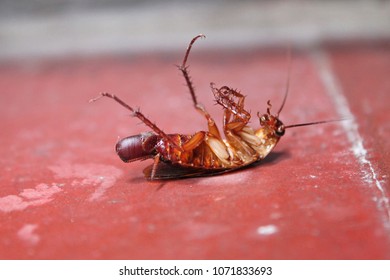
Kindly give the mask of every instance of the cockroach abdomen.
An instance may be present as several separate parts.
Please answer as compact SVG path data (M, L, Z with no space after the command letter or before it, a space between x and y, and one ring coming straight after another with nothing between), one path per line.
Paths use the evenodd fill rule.
M127 137L122 139L117 142L116 147L116 151L118 155L124 162L128 162L145 159L153 157L156 153L155 151L155 147L160 137L150 132L141 134Z

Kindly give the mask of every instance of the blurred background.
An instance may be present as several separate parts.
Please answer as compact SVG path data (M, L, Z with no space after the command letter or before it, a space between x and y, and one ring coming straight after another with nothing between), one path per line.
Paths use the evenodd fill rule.
M201 44L199 48L215 47L222 48L284 45L288 42L300 47L312 47L322 42L332 41L373 40L390 38L390 2L370 0L310 1L306 0L276 1L264 1L200 0L196 1L184 0L159 1L119 0L106 1L78 0L1 0L0 5L0 58L18 58L36 56L44 56L78 54L88 54L173 49L182 49L183 39L202 32L213 39Z

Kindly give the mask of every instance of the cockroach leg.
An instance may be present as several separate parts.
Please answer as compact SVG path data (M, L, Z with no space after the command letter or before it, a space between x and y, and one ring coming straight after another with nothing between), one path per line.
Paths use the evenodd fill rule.
M233 130L238 131L242 129L249 121L251 117L250 113L245 110L244 107L245 96L241 94L241 93L226 86L224 86L219 89L215 87L212 82L210 85L214 95L216 102L224 108L225 108L224 113L223 121L224 131L229 130ZM233 116L233 119L230 118Z
M204 131L200 131L196 133L195 133L192 138L182 145L183 150L185 151L189 151L193 150L197 147L205 140L206 134Z
M140 111L133 108L126 103L115 95L108 93L101 93L101 95L95 98L90 100L89 102L93 102L103 97L107 97L112 99L114 100L127 109L132 112L133 116L136 117L141 120L144 124L148 126L158 135L162 138L166 140L172 146L179 149L181 151L182 151L182 147L177 144L164 132L146 117Z
M199 109L197 108L199 107L202 111L206 112L205 111L202 105L198 103L193 84L192 85L191 79L187 70L188 66L186 65L189 54L191 50L192 46L198 38L205 38L204 34L200 34L192 39L187 48L182 64L178 67L179 69L182 73L185 79L185 80L190 92L195 108Z
M204 34L200 34L192 39L186 51L182 64L178 67L179 69L182 73L185 80L191 96L195 109L203 115L206 119L208 123L208 129L211 134L220 139L222 139L222 138L213 118L210 115L206 110L202 104L198 102L195 92L195 90L188 72L187 60L192 47L192 46L198 38L205 38Z
M154 158L154 162L152 168L151 174L150 176L150 180L153 180L155 176L158 164L159 164L160 158L160 154L157 154Z
M198 38L206 38L206 36L202 34L198 34L200 35L195 36L191 41L188 46L183 60L182 65L181 67L185 67L190 51L192 47L192 46Z
M210 85L214 95L216 102L224 108L233 114L235 119L243 122L248 123L250 119L250 113L245 110L244 107L245 96L241 94L241 93L226 86L224 86L219 89L215 87L212 82ZM236 97L237 101L235 99Z

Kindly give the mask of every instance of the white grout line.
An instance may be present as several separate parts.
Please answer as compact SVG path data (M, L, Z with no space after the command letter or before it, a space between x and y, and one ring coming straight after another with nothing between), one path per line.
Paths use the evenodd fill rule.
M360 164L364 176L363 178L371 187L373 183L375 187L379 192L379 197L375 196L373 201L376 201L378 209L383 210L385 215L384 224L386 228L390 228L390 207L389 200L386 194L386 192L381 183L371 161L367 159L367 151L363 143L363 139L358 130L358 125L349 107L347 100L344 95L340 85L333 73L327 55L322 51L314 51L313 56L314 60L319 71L320 76L330 97L331 97L336 106L336 110L340 116L349 120L340 123L346 133L348 139L352 146L352 151Z

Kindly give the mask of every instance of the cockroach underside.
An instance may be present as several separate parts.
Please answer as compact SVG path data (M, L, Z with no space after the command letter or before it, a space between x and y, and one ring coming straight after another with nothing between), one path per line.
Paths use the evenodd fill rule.
M192 47L196 40L205 36L201 34L192 39L186 51L182 64L178 67L185 80L191 96L194 108L207 120L207 131L199 131L191 135L175 134L167 134L139 111L130 106L113 94L103 93L97 98L90 100L94 101L103 96L111 98L132 112L133 116L139 119L153 131L147 132L121 139L116 145L116 151L119 157L125 162L131 162L139 160L153 159L154 163L144 170L145 177L150 180L163 179L172 179L216 175L248 166L265 158L275 147L287 128L330 122L324 121L285 126L279 118L287 97L289 81L288 77L285 95L282 104L276 114L272 114L270 101L268 101L267 112L263 114L257 113L260 125L257 130L248 125L252 115L244 108L245 96L236 90L226 86L216 87L214 83L210 84L216 103L223 108L223 125L222 129L225 139L222 135L214 120L207 111L203 105L199 103L188 71L187 60Z

